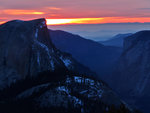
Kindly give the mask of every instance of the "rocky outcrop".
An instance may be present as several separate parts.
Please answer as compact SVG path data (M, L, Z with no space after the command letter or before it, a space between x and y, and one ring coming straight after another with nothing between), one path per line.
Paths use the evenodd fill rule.
M149 58L150 52L150 31L141 31L125 39L124 44L124 51L119 61L118 68L117 67L118 71L117 71L118 73L117 78L116 78L119 83L115 83L118 84L123 84L120 90L132 91L132 93L139 94L143 93L143 91L145 88L148 82L147 80L148 80L150 72L149 70L150 66Z
M19 79L22 79L27 77L28 76L35 76L40 72L41 72L49 70L49 71L53 71L59 68L66 68L70 70L78 70L78 67L80 67L80 71L85 70L89 70L77 62L69 55L61 52L55 48L55 47L51 41L48 29L47 30L46 20L44 19L38 19L36 20L28 21L24 21L16 20L10 21L0 26L0 70L1 74L0 79L1 88L7 85L9 85ZM80 66L75 66L75 65L79 65Z
M117 67L112 79L113 84L111 84L115 90L116 89L124 97L135 102L131 103L138 104L141 108L141 105L146 106L147 106L147 101L150 100L149 96L150 90L150 69L150 59L149 61L150 55L150 31L141 31L124 39L124 51L120 59ZM148 109L148 107L143 109Z
M1 77L11 76L13 72L14 73L17 73L17 76L13 78L15 79L13 80L14 82L16 78L17 79L25 78L27 75L32 76L37 75L38 72L41 72L47 70L54 70L56 66L56 65L63 66L63 64L56 54L56 50L49 37L49 34L47 28L45 19L36 19L38 20L28 21L24 21L16 20L8 22L0 26L0 66L1 68L5 68L1 73Z
M67 76L65 82L55 86L53 88L49 88L53 84L45 84L34 87L25 91L17 96L17 99L26 99L35 95L42 91L42 89L43 89L47 88L47 90L41 94L38 98L35 98L36 101L35 101L38 106L43 108L47 108L50 106L63 107L69 109L68 107L72 107L71 106L77 109L79 109L83 111L89 111L94 108L92 108L84 107L89 104L91 104L87 102L89 101L93 102L97 101L105 103L106 104L105 108L103 105L98 107L101 109L99 110L106 111L111 109L109 107L112 105L119 108L122 102L114 93L112 90L111 90L101 81L94 80L94 79L81 76L76 76L70 77L72 76ZM92 103L95 104L96 106L96 103ZM104 108L101 107L103 106Z

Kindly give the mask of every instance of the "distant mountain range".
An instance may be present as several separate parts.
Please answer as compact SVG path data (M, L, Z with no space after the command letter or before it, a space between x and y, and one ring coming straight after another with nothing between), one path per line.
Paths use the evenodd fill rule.
M48 26L49 29L56 30L62 30L75 34L77 34L85 38L97 41L101 41L108 40L117 34L121 33L122 34L130 33L134 33L138 31L145 30L149 30L150 28L150 23L107 23L105 24L87 24L71 25L64 25L52 26Z
M47 29L46 20L44 19L36 19L38 20L26 21L22 21L18 20L10 21L4 24L0 25L0 112L3 113L133 113L132 109L127 106L126 103L119 99L117 95L101 80L97 80L93 77L94 73L92 72L86 67L79 63L67 53L62 52L58 49L55 46L51 40L50 36L51 32ZM91 42L90 40L85 40L81 38L77 38L77 40L73 38L72 41L78 41L74 42L78 48L76 51L78 51L82 54L89 55L88 52L94 51L97 53L91 53L95 56L100 54L99 52L100 50L104 59L103 53L107 59L102 60L108 60L108 58L114 58L116 61L116 54L119 55L121 50L119 48L116 52L116 48L105 47L95 42ZM83 60L92 60L88 56L84 56ZM92 45L93 46L99 49L91 49ZM100 63L108 63L105 61L101 62L97 61ZM70 40L69 44L73 44ZM58 41L63 43L63 40ZM60 36L66 36L61 34ZM89 49L87 44L89 44Z
M69 53L79 62L84 65L88 67L99 75L98 77L106 81L108 80L109 76L109 74L111 74L116 62L120 56L123 48L110 46L105 46L97 42L90 40L84 38L78 35L75 35L64 31L58 30L49 30L49 31L52 41L56 46L56 47L62 51Z
M106 46L110 46L123 47L124 38L128 37L129 36L133 34L131 33L127 33L129 34L119 34L108 40L104 41L97 41L100 43Z

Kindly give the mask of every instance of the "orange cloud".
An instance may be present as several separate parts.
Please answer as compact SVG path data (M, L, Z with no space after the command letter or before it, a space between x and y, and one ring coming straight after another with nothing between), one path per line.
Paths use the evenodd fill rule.
M54 10L63 10L61 8L55 7L46 7L47 9Z
M1 24L5 23L5 21L0 21L0 25Z
M42 12L41 12L33 10L20 10L10 9L6 9L8 10L3 10L4 15L5 14L12 15L41 15L46 13Z

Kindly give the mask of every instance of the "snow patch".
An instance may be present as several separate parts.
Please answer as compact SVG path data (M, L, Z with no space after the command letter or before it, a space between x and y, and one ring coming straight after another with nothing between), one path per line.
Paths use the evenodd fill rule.
M38 27L35 32L35 37L37 40L38 36Z
M82 83L83 85L87 85L90 87L88 89L84 89L80 91L80 94L85 95L87 95L88 98L93 98L97 99L98 98L102 98L103 92L104 92L102 86L101 82L97 82L91 79L87 78L80 77L76 76L74 76L74 81L77 83Z
M95 83L95 81L87 78L85 80L86 85L87 84L94 85Z
M40 24L40 28L43 28L42 24L41 26Z
M44 44L36 40L35 39L35 43L36 43L42 47L46 52L48 56L49 62L51 66L51 69L54 70L55 68L54 62L51 57L50 55L50 51L48 47Z
M72 63L71 60L70 60L66 58L64 58L61 56L60 58L63 62L66 67L69 67L71 64Z
M67 77L66 81L67 85L69 83L71 83L71 79L68 77Z
M41 28L45 27L46 26L46 22L44 21L42 21L40 27Z
M101 90L101 89L97 91L98 93L99 98L102 98L103 90Z
M82 105L82 101L76 97L74 96L72 96L72 97L74 101L74 106L78 105Z
M91 89L90 89L88 94L88 98L95 98L93 97L98 98L96 97L101 98L102 98L103 90L100 90L102 89L95 91L97 90Z
M55 66L53 60L51 60L50 64L51 62L51 67L53 71L55 68Z
M44 20L42 23L43 26L46 26L46 22Z
M67 59L63 60L63 61L66 67L68 67L71 63L72 62L68 59Z
M47 53L49 57L50 60L51 58L51 57L49 53L50 53L49 48L44 44L36 40L34 41L43 48L44 48Z
M84 84L89 85L93 86L95 83L95 81L91 79L80 77L74 76L74 81L80 83L86 83Z
M82 83L83 82L83 78L81 77L74 76L74 81L78 83Z
M55 90L60 91L62 91L67 93L68 94L69 94L69 90L64 86L60 86Z
M88 92L88 90L83 90L85 91L81 91L80 94L83 94Z
M82 105L82 101L76 97L75 96L71 96L70 93L69 89L64 86L59 86L57 89L57 91L61 91L66 93L68 96L68 97L72 98L73 101L74 99L74 106L78 105Z
M37 52L37 62L40 68L40 54L41 53Z

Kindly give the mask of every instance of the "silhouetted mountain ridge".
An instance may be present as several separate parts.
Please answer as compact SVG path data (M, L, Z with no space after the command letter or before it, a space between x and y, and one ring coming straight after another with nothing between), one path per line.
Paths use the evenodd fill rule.
M127 33L129 34L119 34L108 40L104 41L100 41L98 42L104 45L109 46L123 47L124 38L125 38L129 36L133 34L131 33Z
M58 30L55 31L51 30L50 29L50 34L52 41L56 46L58 48L62 51L70 53L74 58L82 64L85 65L90 68L90 69L100 75L99 76L99 77L106 81L107 81L109 75L112 71L112 69L114 66L118 58L119 58L122 51L122 49L118 47L106 46L105 46L94 41L82 38L81 36L72 34L64 31Z

